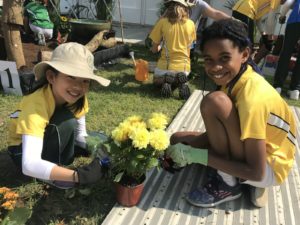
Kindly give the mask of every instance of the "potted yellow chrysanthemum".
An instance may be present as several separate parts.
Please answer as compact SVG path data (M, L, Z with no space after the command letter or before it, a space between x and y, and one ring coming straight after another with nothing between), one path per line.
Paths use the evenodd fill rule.
M142 184L145 179L146 172L154 167L159 167L159 157L162 156L169 145L169 136L165 130L168 123L168 119L167 116L161 113L152 113L150 117L146 120L139 116L133 116L129 117L122 122L112 131L111 138L104 146L110 157L112 173L114 177L114 182L127 187L127 190L117 194L117 199L120 204L127 206L136 205L140 198L134 199L128 195L128 191L141 184ZM122 198L130 201L126 203L122 201ZM123 194L127 195L125 197L119 196Z

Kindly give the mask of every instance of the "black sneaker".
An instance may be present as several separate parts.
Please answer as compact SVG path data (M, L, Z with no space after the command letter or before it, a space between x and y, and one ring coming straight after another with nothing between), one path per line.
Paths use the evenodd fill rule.
M173 84L175 81L175 76L172 74L168 74L168 72L165 76L165 82L171 84Z
M169 83L165 83L162 85L161 92L162 97L169 98L171 96L172 92L171 85Z
M177 81L179 84L183 84L187 82L188 80L188 79L185 73L181 72L179 73L177 73L176 76Z
M182 84L178 87L179 89L179 97L182 99L187 100L190 96L191 95L190 90L187 84Z
M216 178L213 180L208 181L208 183L202 188L198 188L189 193L186 199L189 203L195 206L204 207L213 207L222 203L225 202L237 199L238 198L242 196L241 186L239 183L233 187L226 184L223 180L221 176L217 174Z

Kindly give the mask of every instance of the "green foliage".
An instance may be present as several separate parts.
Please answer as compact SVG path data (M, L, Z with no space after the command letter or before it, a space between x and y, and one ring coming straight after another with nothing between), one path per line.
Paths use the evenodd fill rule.
M4 219L1 223L1 225L21 225L25 224L28 219L30 218L32 211L28 208L22 207L18 207L20 208L16 208L8 213Z
M66 16L62 16L60 17L59 30L62 35L66 35L66 34L70 33L71 29L71 24L69 22L69 18L65 17Z
M102 145L107 151L111 161L111 168L114 181L119 182L123 177L125 175L136 180L140 180L141 177L145 175L147 171L154 167L159 167L158 159L164 152L169 145L169 137L165 129L169 119L163 113L152 113L146 120L136 114L127 118L116 127L112 132L111 138Z

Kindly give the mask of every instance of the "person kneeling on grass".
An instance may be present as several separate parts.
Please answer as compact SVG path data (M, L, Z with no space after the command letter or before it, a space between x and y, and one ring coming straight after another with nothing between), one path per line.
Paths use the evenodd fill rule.
M29 25L30 28L34 34L35 40L40 45L46 45L46 39L51 39L53 35L53 31L54 25L50 19L46 6L44 4L45 0L41 0L33 1L35 0L31 0L27 2L29 3L24 4L24 20L25 26Z
M102 176L102 172L103 160L96 157L90 164L73 170L63 167L72 163L77 150L80 150L79 146L84 147L85 137L87 136L85 124L85 115L88 111L88 102L86 97L90 84L93 79L103 86L108 86L110 81L94 74L94 58L91 52L82 45L77 43L67 43L59 46L54 50L51 60L41 62L34 67L34 73L38 84L35 89L29 94L23 97L16 111L10 115L9 144L8 151L14 162L22 171L26 175L40 179L57 186L61 188L66 188L73 187L77 182L81 185L97 182Z
M182 167L192 163L197 163L211 167L214 172L209 174L207 183L202 187L190 192L187 197L187 201L196 206L205 207L212 207L224 202L236 199L241 196L241 183L250 185L251 200L257 208L264 206L267 201L267 188L281 184L287 177L294 162L296 129L293 114L288 105L268 82L254 70L249 60L250 52L247 30L243 23L233 19L226 19L215 22L203 31L200 47L203 54L205 70L208 76L221 88L205 96L201 102L200 109L206 129L206 133L190 132L176 132L171 137L171 145L167 151L167 156L171 158L177 165Z
M155 25L149 36L152 41L151 51L154 53L161 51L161 55L158 61L157 67L155 68L153 82L157 86L161 89L161 95L164 97L170 97L174 89L178 87L179 91L179 97L186 100L190 95L190 90L187 83L188 79L187 77L190 72L190 50L196 38L195 26L192 20L189 19L189 10L190 4L184 0L169 0L165 2L167 8L163 16Z

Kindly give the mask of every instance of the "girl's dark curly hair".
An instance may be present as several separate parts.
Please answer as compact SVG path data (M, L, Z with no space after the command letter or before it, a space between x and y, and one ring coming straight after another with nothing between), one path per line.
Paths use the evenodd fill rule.
M203 51L205 43L209 41L215 39L227 39L231 40L234 44L234 45L238 47L240 51L243 51L246 47L250 47L251 45L250 41L248 37L247 25L242 22L239 21L234 19L223 19L225 20L221 20L213 22L213 24L204 29L202 33L202 38L200 44L200 50Z
M205 45L208 41L216 39L228 39L232 41L234 45L238 47L240 52L244 51L248 46L251 50L251 43L248 37L248 28L246 24L238 20L229 18L231 19L225 19L213 22L213 23L202 31L202 38L200 41L200 50L203 51ZM261 72L257 65L254 62L251 57L249 57L247 63L247 64L251 65L256 72L260 74L261 74Z

